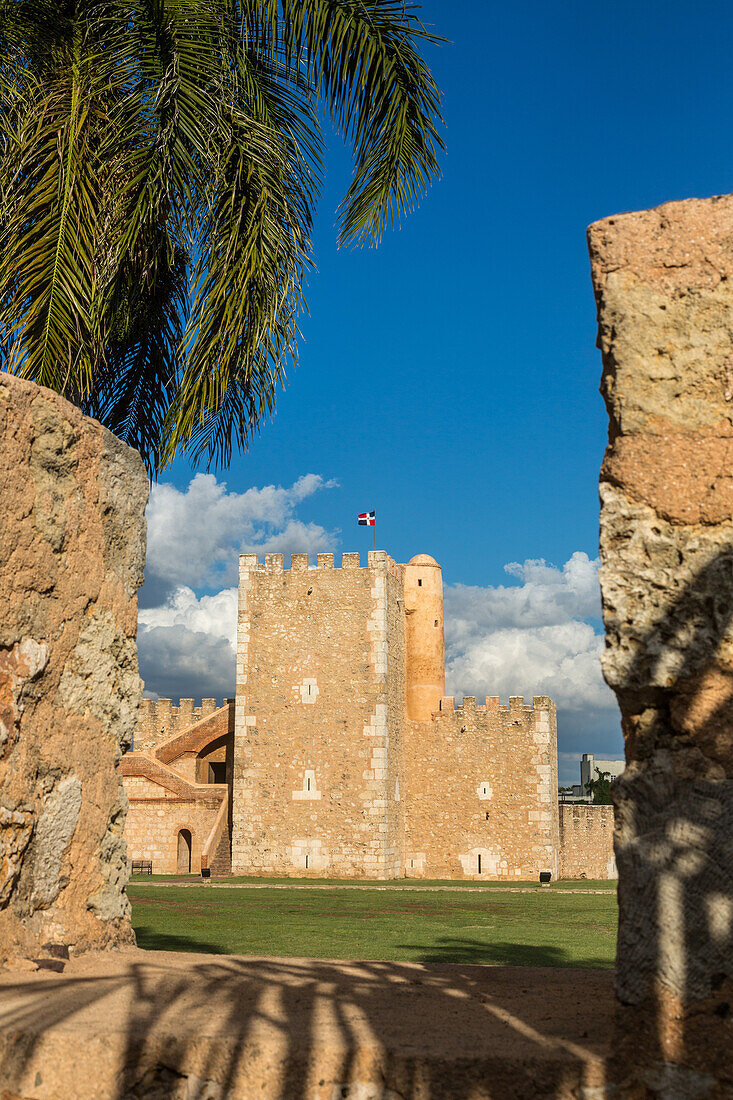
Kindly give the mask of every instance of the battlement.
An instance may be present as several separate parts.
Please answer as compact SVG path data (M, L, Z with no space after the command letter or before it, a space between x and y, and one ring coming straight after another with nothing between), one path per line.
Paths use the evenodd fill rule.
M212 713L221 707L234 704L234 699L225 699L220 703L216 698L204 698L197 707L193 698L180 698L178 706L173 706L171 699L161 698L156 700L146 699L141 700L134 738L134 747L137 751L150 749L166 738L182 732L196 722Z
M336 565L334 553L320 553L316 555L316 565L310 564L309 554L297 553L290 555L290 569L285 568L285 555L276 553L264 555L264 561L256 554L242 554L239 559L241 571L247 571L256 573L311 572L332 570L340 568L344 570L361 570L361 554L357 552L346 552L342 554L340 566ZM366 568L381 572L387 572L402 580L402 566L394 561L384 550L368 551Z
M501 704L500 697L486 697L484 703L477 703L476 697L464 697L462 703L456 704L455 697L442 697L438 714L465 713L473 711L493 713L532 713L536 711L547 711L553 709L554 705L551 699L545 696L537 696L533 697L532 705L525 704L523 696L510 697L508 704Z

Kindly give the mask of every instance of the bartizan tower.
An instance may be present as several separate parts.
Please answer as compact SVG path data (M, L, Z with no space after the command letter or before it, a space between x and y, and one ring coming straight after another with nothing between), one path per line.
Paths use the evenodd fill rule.
M439 565L431 556L416 555L404 568L404 601L406 621L406 695L407 717L413 721L430 721L434 713L439 712L441 699L445 694L445 664L442 573Z

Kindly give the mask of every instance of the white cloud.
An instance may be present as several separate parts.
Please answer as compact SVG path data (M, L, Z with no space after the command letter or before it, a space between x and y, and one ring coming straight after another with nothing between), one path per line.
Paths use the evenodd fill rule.
M535 627L561 624L573 619L600 617L600 592L597 573L598 560L591 560L584 552L575 552L560 570L541 559L528 559L522 564L514 562L505 566L505 571L524 583L520 585L476 587L458 584L445 588L446 616L450 617L457 632L462 624L479 626L483 631L509 627Z
M238 553L302 552L311 554L334 549L336 534L316 524L303 522L294 516L297 506L321 489L334 487L337 483L315 474L305 474L288 488L273 485L249 489L242 493L232 492L212 474L196 474L184 491L166 482L153 485L147 511L148 541L146 581L160 603L176 586L187 585L196 588L236 583Z
M600 617L600 593L597 574L598 562L578 551L560 568L532 559L504 567L520 584L479 587L456 584L445 588L446 654L446 690L455 696L524 695L528 703L534 695L550 695L558 706L558 733L565 781L577 782L577 758L582 751L613 755L622 751L618 713L613 694L603 680L599 658L604 646L603 635L596 633L592 624L584 620Z
M236 587L225 589L213 595L196 596L191 587L179 586L167 603L160 607L141 609L138 618L139 627L144 632L153 628L182 629L226 639L234 650L236 639L236 630L238 595Z
M560 707L575 709L609 706L614 698L602 679L599 658L604 643L589 624L572 620L551 626L500 629L468 638L463 644L454 640L448 651L446 674L453 694L486 695L526 695L528 702L533 695L550 695Z
M147 512L148 538L145 587L141 591L138 646L141 673L149 694L168 697L232 696L234 692L238 553L312 553L333 550L337 533L297 518L295 510L317 492L337 485L316 474L305 474L288 487L265 486L240 493L228 491L226 484L210 474L197 474L184 490L164 482L153 486ZM223 586L213 595L198 595L196 589Z
M236 588L225 589L214 595L197 598L192 589L181 585L164 605L139 611L138 649L141 675L145 682L147 694L175 698L234 697L235 648L238 594Z

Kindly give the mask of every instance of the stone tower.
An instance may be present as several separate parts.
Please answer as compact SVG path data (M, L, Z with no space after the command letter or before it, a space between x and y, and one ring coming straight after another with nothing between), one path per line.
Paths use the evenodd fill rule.
M369 553L367 568L360 567L359 554L344 554L341 568L335 567L333 554L318 555L316 568L309 568L308 555L293 555L289 571L284 569L283 555L268 555L263 566L254 555L240 557L240 593L234 759L232 873L304 874L311 871L353 877L384 878L402 874L404 855L400 792L405 689L405 616L402 571L383 551Z
M558 870L557 747L554 703L538 696L530 708L519 696L503 707L497 699L465 699L460 708L444 696L444 641L441 567L428 555L419 555L403 566L377 550L362 568L358 554L344 554L339 569L332 554L320 554L312 568L306 555L293 555L288 571L282 555L241 556L236 699L232 788L232 873L237 874L319 875L383 879L406 875L451 878L532 878L541 870Z
M441 699L445 693L445 664L442 574L439 564L429 555L417 555L403 568L404 580L404 601L406 620L406 706L408 719L428 722L439 709Z

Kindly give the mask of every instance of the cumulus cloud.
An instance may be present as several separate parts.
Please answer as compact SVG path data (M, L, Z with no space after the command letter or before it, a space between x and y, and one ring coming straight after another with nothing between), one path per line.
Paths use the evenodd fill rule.
M253 487L241 493L228 490L226 484L214 475L199 473L183 491L168 483L153 485L147 511L148 539L145 588L141 594L141 603L154 606L164 602L178 586L185 585L196 588L225 586L236 583L238 553L302 552L312 554L334 549L336 534L316 524L302 521L294 515L297 507L320 490L334 487L337 483L315 474L305 474L288 487L275 486Z
M140 611L138 622L138 647L141 676L145 682L147 694L173 698L232 697L234 693L237 607L238 596L236 588L225 589L214 595L197 597L191 587L179 586L165 605Z
M212 474L197 474L184 490L164 482L153 486L147 512L148 538L145 585L141 591L138 638L140 670L148 695L167 697L228 697L234 694L237 599L237 559L239 553L315 553L334 549L338 533L296 517L297 508L319 491L338 484L315 474L305 474L288 487L270 486L252 488L242 493L232 492ZM215 594L200 594L202 589L221 587Z
M600 593L597 574L598 562L578 551L560 568L536 559L506 565L506 572L521 583L486 587L455 585L446 587L445 596L447 690L456 696L523 695L529 700L534 695L551 695L558 707L558 731L565 782L577 782L577 765L569 765L583 751L615 756L622 751L619 720L614 696L603 680L600 666L603 638L590 621L600 617Z

